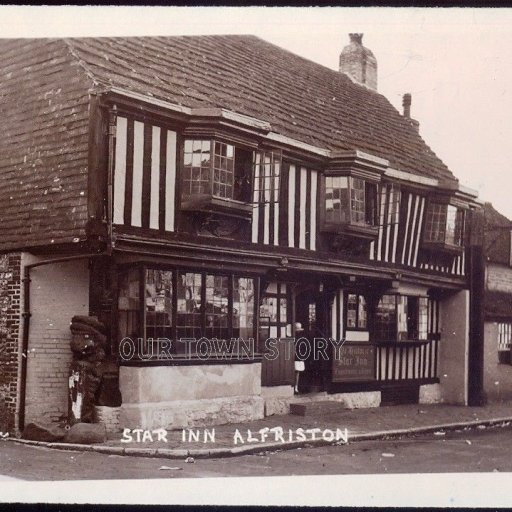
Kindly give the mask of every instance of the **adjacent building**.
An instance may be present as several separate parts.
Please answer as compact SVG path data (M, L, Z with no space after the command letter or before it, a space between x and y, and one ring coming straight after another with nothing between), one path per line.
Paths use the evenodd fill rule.
M340 54L340 71L331 70L253 36L211 36L1 40L0 47L2 137L0 141L0 308L0 390L17 427L34 420L58 421L67 416L70 322L74 315L94 315L109 328L108 356L117 363L122 400L120 424L130 427L171 427L238 421L284 411L293 398L294 358L307 358L300 393L321 393L366 405L434 401L465 404L470 400L469 365L476 351L469 331L476 329L469 314L480 306L471 299L471 228L477 193L463 186L420 136L417 122L410 117L410 95L404 96L404 113L400 113L377 90L377 58L362 45L362 34L351 34L351 42ZM298 322L305 328L303 339L323 338L313 358L311 343L292 341Z
M512 399L512 370L511 361L512 339L512 261L511 246L512 222L498 211L489 203L485 203L484 207L485 221L484 227L485 239L484 249L486 262L485 283L485 300L484 304L485 326L484 379L484 388L488 401L503 401Z

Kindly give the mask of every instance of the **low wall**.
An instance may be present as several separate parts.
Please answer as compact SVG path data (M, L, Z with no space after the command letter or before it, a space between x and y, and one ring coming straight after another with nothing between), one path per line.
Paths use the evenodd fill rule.
M123 401L120 414L120 424L122 428L168 429L195 426L205 426L248 421L262 418L264 404L261 396L261 363L229 364L137 367L121 366L119 380Z

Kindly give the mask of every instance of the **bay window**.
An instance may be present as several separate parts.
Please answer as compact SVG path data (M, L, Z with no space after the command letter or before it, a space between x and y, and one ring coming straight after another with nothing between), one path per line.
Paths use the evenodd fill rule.
M377 235L377 183L356 176L346 175L326 175L324 179L322 195L323 210L322 231L336 233L346 231L370 235Z
M253 151L225 142L214 140L187 139L184 143L183 154L183 163L181 185L182 207L186 210L229 208L229 209L250 211L250 205L246 204L252 201L252 181Z
M427 246L432 246L439 249L456 250L460 250L464 243L464 235L465 213L463 209L451 204L446 204L439 202L431 201L427 210L425 225L424 242Z
M134 340L142 338L145 346L144 354L149 351L152 344L159 344L158 339L171 340L171 353L184 354L188 346L178 340L190 339L228 340L232 338L246 340L255 337L255 283L253 278L229 274L220 274L212 272L196 272L150 268L139 266L121 272L119 276L118 317L118 337L120 342L125 336Z

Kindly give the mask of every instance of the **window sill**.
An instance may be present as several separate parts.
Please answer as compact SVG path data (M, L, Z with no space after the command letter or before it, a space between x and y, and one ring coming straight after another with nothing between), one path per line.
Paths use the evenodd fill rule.
M185 211L198 211L212 213L218 213L245 218L250 218L252 214L253 208L252 204L233 199L217 197L212 195L204 194L200 195L183 196L181 202L181 208Z
M374 342L375 346L392 347L400 346L404 347L421 346L430 343L431 340L407 340L401 341L398 340L394 341L384 341Z
M351 223L331 223L325 222L321 228L322 232L358 237L372 240L377 238L378 234L378 226L367 225Z
M462 253L465 247L461 246L444 243L438 242L434 242L423 240L423 247L428 250L438 252L443 252L452 255L458 255Z

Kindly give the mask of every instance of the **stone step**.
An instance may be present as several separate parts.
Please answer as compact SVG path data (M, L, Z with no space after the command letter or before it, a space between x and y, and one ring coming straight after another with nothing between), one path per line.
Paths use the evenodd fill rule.
M345 404L339 401L329 400L330 401L325 400L323 401L297 402L290 402L290 414L302 416L309 416L321 414L331 414L345 410L346 410Z

